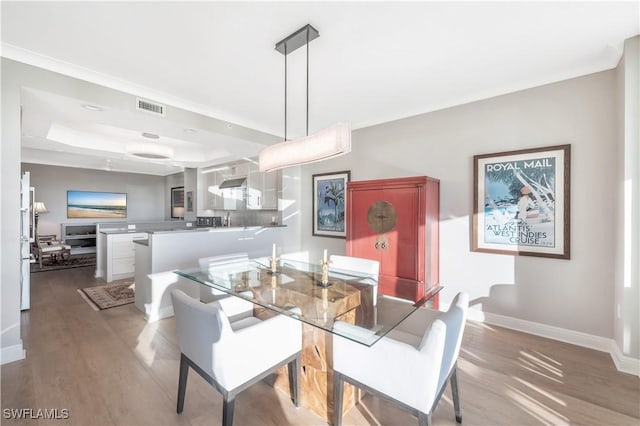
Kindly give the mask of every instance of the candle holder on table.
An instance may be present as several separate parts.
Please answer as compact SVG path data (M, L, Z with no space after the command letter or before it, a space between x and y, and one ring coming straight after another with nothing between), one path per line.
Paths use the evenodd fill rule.
M275 275L279 273L277 269L277 265L280 258L273 256L269 258L270 264L270 268L269 273L273 275Z
M321 280L317 283L322 287L329 287L331 284L328 279L328 268L329 262L326 260L321 260L320 264L322 269L322 271Z

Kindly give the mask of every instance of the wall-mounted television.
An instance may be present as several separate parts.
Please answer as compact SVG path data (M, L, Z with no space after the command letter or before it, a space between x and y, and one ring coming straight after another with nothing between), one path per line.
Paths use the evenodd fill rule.
M102 192L83 191L67 190L67 218L100 218L123 219L127 217L127 193Z

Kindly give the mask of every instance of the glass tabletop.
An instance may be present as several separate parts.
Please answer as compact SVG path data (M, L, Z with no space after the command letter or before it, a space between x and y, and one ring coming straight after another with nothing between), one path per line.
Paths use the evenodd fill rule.
M377 294L377 277L354 271L329 268L323 284L323 272L320 265L291 260L277 260L276 273L272 272L269 258L253 259L203 265L199 268L173 271L178 275L212 288L246 300L272 311L286 315L329 332L368 346L372 345L392 330L412 313L438 293L443 287L434 288L417 303ZM336 322L349 323L357 327L348 327L334 326Z

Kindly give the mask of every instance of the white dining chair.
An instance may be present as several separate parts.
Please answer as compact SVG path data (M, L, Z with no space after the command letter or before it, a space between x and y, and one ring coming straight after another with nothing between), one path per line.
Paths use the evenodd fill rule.
M171 292L172 301L176 319L178 340L181 353L177 406L177 413L183 413L188 373L190 367L223 395L223 409L222 422L223 426L231 426L233 422L235 396L250 386L266 377L282 366L288 365L289 382L292 399L295 406L299 406L299 375L302 333L301 323L284 315L278 315L263 321L253 316L249 316L230 322L221 305L228 299L224 299L205 304L176 289ZM300 314L300 309L294 308L295 313Z
M253 313L253 304L250 302L211 287L200 285L200 300L204 303L209 303L217 301L221 299L229 299L224 305L225 313L232 319L239 315L241 317L246 313ZM199 258L198 261L201 272L205 273L216 270L216 268L233 268L234 265L241 266L246 265L249 261L248 253L234 253L229 254ZM249 293L247 293L248 298L251 298Z
M378 281L380 265L379 261L363 258L349 256L335 255L331 255L329 259L329 270L330 276L349 280L349 285L361 289L361 303L360 307L356 312L356 320L359 324L374 327L377 323L377 306ZM356 272L360 277L356 278L352 277Z
M377 288L380 265L379 261L363 258L349 256L331 255L329 259L329 271L333 273L343 274L347 275L351 272L357 272L362 275L368 277L359 281L359 282L374 286L373 293L374 307L377 300Z
M421 426L431 425L431 417L445 389L448 379L451 384L456 422L462 423L460 406L456 363L460 348L467 315L469 300L468 293L459 293L452 302L448 311L442 312L420 307L393 330L370 347L336 336L333 342L334 382L334 425L340 426L342 421L343 382L347 382L372 393L380 395L396 403L416 415ZM341 332L347 335L367 332L359 327L345 322L337 321L334 326L337 332ZM385 309L393 309L393 303L385 304ZM392 302L400 304L409 302L398 300ZM381 320L385 313L379 312Z

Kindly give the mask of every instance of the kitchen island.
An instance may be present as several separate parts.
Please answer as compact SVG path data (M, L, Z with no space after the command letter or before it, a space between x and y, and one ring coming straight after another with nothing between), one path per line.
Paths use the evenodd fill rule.
M256 226L254 227L205 228L152 231L147 231L148 238L135 240L135 304L144 314L146 320L150 322L172 316L173 312L169 291L177 287L196 299L200 297L200 285L192 281L179 277L172 270L198 267L198 259L205 257L236 253L245 253L250 257L270 256L273 243L286 250L286 226Z

